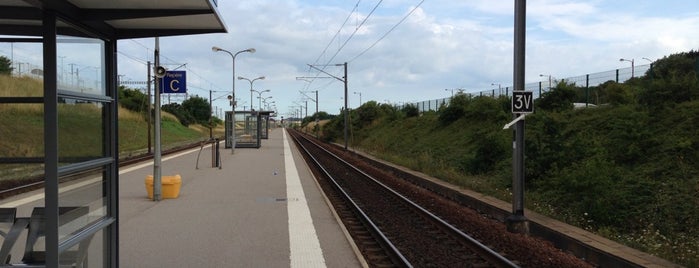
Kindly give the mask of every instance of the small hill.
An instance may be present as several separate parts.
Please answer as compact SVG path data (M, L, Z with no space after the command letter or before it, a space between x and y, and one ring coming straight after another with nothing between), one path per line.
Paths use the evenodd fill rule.
M44 121L42 104L0 104L0 135L0 157L42 157L44 153L43 133ZM59 151L63 157L94 155L99 155L102 141L101 133L101 109L92 104L80 103L60 103L59 108ZM148 125L145 115L119 108L119 151L121 156L127 156L146 151L148 144ZM208 139L209 135L208 128L193 124L189 128L180 124L176 117L163 112L162 123L162 144L165 149L179 144ZM0 97L15 97L42 96L43 86L42 81L27 77L12 77L5 75L0 75ZM22 176L8 167L5 174L0 173L0 178L5 179L9 176L17 175ZM219 126L216 130L215 135L222 135L223 130Z
M647 73L623 83L608 82L596 87L586 88L562 82L535 102L536 112L526 118L525 141L525 207L531 209L631 246L689 267L699 267L699 180L699 137L696 130L699 124L699 53L693 51L669 56L657 61ZM351 145L385 159L434 176L449 182L497 197L508 202L512 201L512 131L501 128L512 119L509 98L476 97L459 94L438 111L411 115L408 109L401 110L371 101L351 111ZM342 142L343 118L336 118L324 125L322 132L325 140ZM573 103L589 101L584 96L595 96L594 108L575 109Z

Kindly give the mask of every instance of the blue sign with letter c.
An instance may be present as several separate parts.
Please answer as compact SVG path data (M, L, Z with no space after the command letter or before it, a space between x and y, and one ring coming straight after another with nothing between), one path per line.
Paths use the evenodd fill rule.
M187 93L186 86L186 71L166 71L165 75L162 79L162 84L161 82L162 89L162 93Z

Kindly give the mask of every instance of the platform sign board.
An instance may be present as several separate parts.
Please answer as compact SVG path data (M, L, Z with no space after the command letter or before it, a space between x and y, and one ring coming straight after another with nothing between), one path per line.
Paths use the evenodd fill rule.
M186 86L186 71L167 71L162 79L162 93L170 94L175 93L187 93Z
M517 114L526 113L533 113L534 109L533 104L533 93L530 91L513 91L512 104L512 113L519 113Z

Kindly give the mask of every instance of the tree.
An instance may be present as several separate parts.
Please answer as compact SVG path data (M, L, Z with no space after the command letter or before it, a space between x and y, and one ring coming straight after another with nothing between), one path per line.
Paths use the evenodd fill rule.
M207 125L209 121L209 118L211 114L211 108L209 102L205 99L198 96L194 96L182 102L182 107L191 118L193 118L195 122L205 125Z
M11 66L12 66L12 63L10 59L4 56L0 56L0 74L9 75L12 73L13 69Z
M370 124L380 116L380 110L377 102L373 101L368 101L362 105L362 106L355 110L358 116L356 122L361 126L366 126Z
M631 104L635 102L633 92L631 87L624 84L612 83L607 85L602 89L606 93L608 102L612 105L616 105Z
M697 64L699 60L699 52L690 51L692 52L675 54L664 58L655 62L652 69L648 71L647 76L650 76L648 85L639 97L639 103L655 108L660 108L699 99L699 79L697 73Z
M538 101L536 107L537 107L543 110L553 111L557 111L572 110L574 106L573 102L575 101L576 97L576 92L574 84L561 81L558 85L550 91L543 93L541 97Z
M147 109L148 97L143 93L136 89L132 89L124 86L119 86L118 91L118 96L120 105L125 108L132 111L139 112L143 111Z
M464 116L466 112L466 108L471 104L472 98L468 95L460 93L452 97L448 105L439 111L439 120L441 124L445 126L448 125Z
M172 114L175 115L182 125L187 126L188 126L196 121L195 120L192 116L192 115L187 112L183 107L183 106L177 103L172 103L164 105L161 106L161 110Z
M408 104L401 109L401 112L407 117L415 117L419 116L420 112L418 107L416 105L412 104Z
M313 114L313 115L303 118L302 123L302 125L305 125L316 120L316 119L320 121L325 120L332 119L336 117L336 115L331 115L326 112L322 111L320 111L318 112Z

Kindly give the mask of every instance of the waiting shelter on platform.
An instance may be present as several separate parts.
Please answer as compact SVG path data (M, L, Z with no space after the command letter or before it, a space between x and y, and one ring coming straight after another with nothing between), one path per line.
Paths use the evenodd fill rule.
M274 112L270 111L267 113L263 113L260 118L261 122L261 130L260 135L261 139L269 139L269 129L274 126L273 125L273 118L271 117Z
M270 115L274 113L273 111L252 111L235 111L235 124L232 123L232 112L228 111L225 116L225 135L226 139L225 144L225 148L231 148L233 145L233 141L231 137L235 137L235 148L261 148L261 139L267 139L269 130L269 121ZM235 125L235 132L232 136L233 125Z
M16 78L23 83L37 83L39 91L20 91L0 87L0 115L27 118L26 124L7 124L0 126L8 131L21 133L32 126L41 130L25 134L36 136L34 144L15 144L0 137L0 143L25 149L0 151L0 181L11 180L25 183L28 178L35 177L43 193L28 209L20 201L10 202L0 200L0 220L12 227L3 231L5 235L0 255L0 266L11 265L26 267L119 267L119 246L118 168L119 160L117 72L117 40L124 39L226 32L226 27L218 13L216 0L177 0L161 1L115 0L4 0L0 2L0 43L11 43L14 51L27 51L37 59L36 67L32 68L29 76ZM65 79L63 69L67 62L77 67L90 68L81 70L81 80ZM17 247L26 248L24 255L8 257L8 250ZM19 233L27 233L27 242L17 239ZM28 217L19 217L21 210L31 210ZM63 182L70 177L70 185Z

